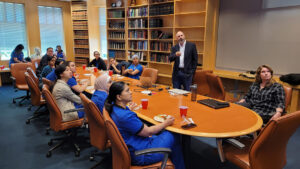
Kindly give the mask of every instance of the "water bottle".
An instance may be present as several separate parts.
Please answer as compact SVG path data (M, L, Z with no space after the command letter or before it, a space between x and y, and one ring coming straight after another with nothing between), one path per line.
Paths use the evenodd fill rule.
M191 101L196 101L197 97L197 84L194 84L190 86L191 94Z

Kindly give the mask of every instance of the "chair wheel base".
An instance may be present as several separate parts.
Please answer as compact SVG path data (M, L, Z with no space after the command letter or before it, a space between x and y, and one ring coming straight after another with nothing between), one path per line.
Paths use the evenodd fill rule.
M51 157L52 154L50 150L46 155L47 158Z

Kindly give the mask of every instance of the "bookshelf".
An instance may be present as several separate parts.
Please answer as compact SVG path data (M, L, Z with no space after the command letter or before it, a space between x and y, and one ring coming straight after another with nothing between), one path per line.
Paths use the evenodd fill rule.
M81 65L90 63L89 62L89 43L88 28L87 9L87 5L85 1L73 1L71 2L72 6L71 5L72 13L73 29L74 39L74 43L75 61L76 65Z
M179 31L183 31L186 37L186 40L195 43L198 53L198 68L204 68L206 63L213 62L209 59L213 51L213 35L216 21L214 19L217 14L213 9L216 4L217 0L135 0L135 4L131 4L132 0L122 0L122 7L111 7L111 3L116 3L116 0L107 0L108 44L119 42L125 44L120 48L108 48L109 57L115 56L118 61L131 61L132 55L137 53L141 59L141 63L147 67L158 69L158 83L172 85L172 77L173 65L169 62L168 58L170 54L171 47L177 43L176 34ZM122 17L118 17L118 20L114 20L111 14L112 11L122 11ZM117 37L110 36L116 31ZM121 36L118 35L122 32ZM118 57L116 55L118 51Z

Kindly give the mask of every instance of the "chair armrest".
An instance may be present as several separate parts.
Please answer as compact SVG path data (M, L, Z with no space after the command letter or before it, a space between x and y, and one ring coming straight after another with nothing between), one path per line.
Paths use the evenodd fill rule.
M147 149L135 151L135 155L137 156L151 153L160 153L164 154L164 157L161 165L161 169L165 169L167 163L168 157L171 152L171 149L167 148L149 148L151 149Z
M236 139L232 138L229 138L225 140L227 142L240 149L242 149L246 146L245 145Z
M64 113L68 113L78 111L84 111L84 108L81 108L77 109L71 109L64 111Z
M12 79L12 80L14 88L16 88L16 78L12 76L9 77Z

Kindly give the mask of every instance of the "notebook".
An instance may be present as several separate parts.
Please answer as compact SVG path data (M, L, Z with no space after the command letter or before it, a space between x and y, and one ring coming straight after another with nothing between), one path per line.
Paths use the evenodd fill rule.
M198 100L197 102L201 104L203 104L207 106L211 107L215 109L226 108L224 107L229 107L229 103L227 102L222 102L212 99L204 99L202 100Z

